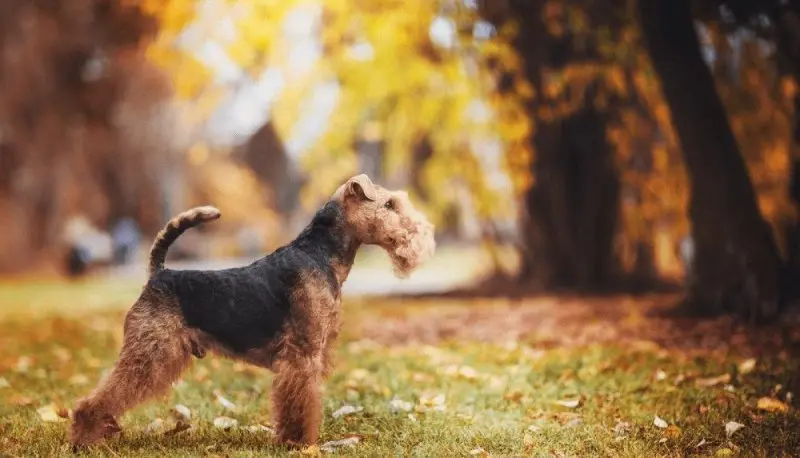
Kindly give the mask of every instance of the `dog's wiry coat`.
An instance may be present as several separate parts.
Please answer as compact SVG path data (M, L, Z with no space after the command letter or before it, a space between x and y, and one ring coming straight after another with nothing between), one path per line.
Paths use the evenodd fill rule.
M115 419L132 407L156 395L165 393L188 365L192 356L204 357L208 351L270 369L276 373L272 391L273 409L278 443L311 444L317 442L322 411L320 383L332 370L332 348L338 334L342 284L346 279L361 244L377 244L388 252L398 275L405 276L431 256L435 248L432 225L412 207L405 192L389 191L373 184L365 174L346 181L293 242L246 266L218 271L176 271L163 268L168 247L189 227L220 217L220 212L212 207L200 207L183 213L170 221L154 242L149 263L150 277L137 301L126 315L122 350L115 367L90 396L78 401L69 437L74 446L87 445L121 430Z

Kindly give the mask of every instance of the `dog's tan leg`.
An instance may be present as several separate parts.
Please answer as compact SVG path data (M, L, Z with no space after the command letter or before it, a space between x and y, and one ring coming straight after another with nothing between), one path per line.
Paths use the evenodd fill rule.
M178 378L190 360L191 347L184 335L180 319L170 311L136 304L126 318L123 346L118 360L112 371L89 396L79 401L74 412L70 438L73 445L87 445L120 430L114 418L136 405L154 396L167 392L172 382Z
M290 445L310 445L316 443L318 439L322 412L321 394L320 390L321 370L320 364L300 360L278 361L277 369L272 391L272 396L277 439L279 443Z

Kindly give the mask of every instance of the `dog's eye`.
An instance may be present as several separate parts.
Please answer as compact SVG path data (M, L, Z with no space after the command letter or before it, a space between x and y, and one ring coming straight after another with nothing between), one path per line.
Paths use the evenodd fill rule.
M384 208L390 210L394 210L394 204L392 200L388 200L384 205Z

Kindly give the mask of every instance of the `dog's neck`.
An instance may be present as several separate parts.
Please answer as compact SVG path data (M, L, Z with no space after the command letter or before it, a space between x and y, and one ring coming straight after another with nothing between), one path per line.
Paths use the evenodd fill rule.
M307 253L317 260L329 265L336 277L339 289L347 278L354 262L356 254L361 244L357 238L348 233L342 211L341 204L335 201L330 201L317 212L312 220L294 241L293 245Z

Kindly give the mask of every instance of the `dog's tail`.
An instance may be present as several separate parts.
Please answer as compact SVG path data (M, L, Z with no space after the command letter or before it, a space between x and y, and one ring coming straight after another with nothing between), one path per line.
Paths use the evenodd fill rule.
M151 276L163 269L167 252L172 243L182 234L190 228L202 223L218 219L222 215L218 209L211 206L203 206L190 209L172 218L159 233L154 242L150 251L148 273Z

